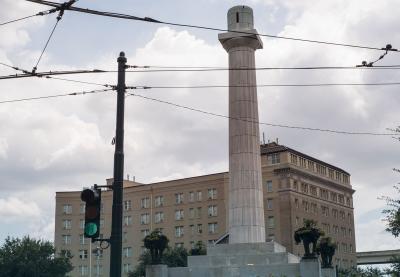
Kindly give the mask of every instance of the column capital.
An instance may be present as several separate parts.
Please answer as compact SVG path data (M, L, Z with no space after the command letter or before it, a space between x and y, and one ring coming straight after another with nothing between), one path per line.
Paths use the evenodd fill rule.
M218 34L218 38L220 42L224 48L228 53L231 48L240 47L249 47L255 50L263 48L263 44L261 39L258 34L256 29L253 29L244 31L247 33L234 32L230 32L222 33Z

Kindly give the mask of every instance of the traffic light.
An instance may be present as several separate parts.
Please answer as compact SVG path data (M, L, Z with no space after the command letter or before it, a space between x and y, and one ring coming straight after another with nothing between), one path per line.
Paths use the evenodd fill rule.
M101 202L101 190L95 186L95 187L88 189L84 189L81 193L81 199L85 204L85 219L84 232L84 236L88 238L95 238L99 237L100 229L100 224Z

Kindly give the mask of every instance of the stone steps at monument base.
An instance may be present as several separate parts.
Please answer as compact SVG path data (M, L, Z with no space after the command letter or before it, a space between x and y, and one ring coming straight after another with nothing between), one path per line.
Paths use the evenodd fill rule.
M287 277L296 277L300 276L299 264L287 264L283 265L275 265L253 266L245 266L235 267L231 266L219 267L201 267L179 268L169 268L168 277L235 277L271 277L269 276L278 277L284 276Z
M274 265L284 264L299 263L299 258L292 254L283 252L281 253L277 253L251 254L244 253L240 252L235 255L229 255L221 256L223 255L213 256L206 255L202 256L188 256L188 267L204 267L233 266Z
M226 244L219 244L212 246L207 247L207 256L232 256L237 255L243 253L255 255L270 253L285 253L287 248L275 242L271 241L272 242L250 243Z

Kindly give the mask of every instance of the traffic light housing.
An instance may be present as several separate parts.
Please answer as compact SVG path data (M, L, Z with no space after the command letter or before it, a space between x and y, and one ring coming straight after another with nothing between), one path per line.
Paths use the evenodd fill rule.
M100 224L101 202L101 191L98 187L94 187L89 189L84 189L81 193L81 199L85 204L85 218L84 233L84 237L89 238L98 238L100 233Z

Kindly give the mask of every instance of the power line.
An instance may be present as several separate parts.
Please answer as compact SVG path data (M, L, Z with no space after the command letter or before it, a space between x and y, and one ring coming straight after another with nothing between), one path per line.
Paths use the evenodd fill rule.
M85 84L94 85L102 86L107 87L113 88L117 87L115 85L107 84L98 83L85 81L69 79L56 77L50 76L44 76L43 78L49 79L60 80L70 82ZM39 75L38 77L40 77Z
M128 70L125 72L132 73L161 72L192 72L215 71L240 71L255 70L260 71L267 70L337 70L335 69L342 70L396 70L400 69L400 65L384 65L382 66L365 67L349 66L317 66L295 67L267 67L245 68L208 67L202 66L199 67L181 66L169 66L161 67L164 69L132 70ZM118 71L114 70L103 70L97 69L85 70L81 70L36 72L33 73L27 70L0 62L0 65L2 65L24 73L25 74L16 74L0 76L0 80L5 79L13 79L31 77L37 77L57 75L92 73L114 73ZM159 66L129 66L132 68L162 68Z
M30 18L38 16L42 16L50 14L56 12L58 9L55 8L55 9L46 10L46 11L39 12L35 14L12 20L6 22L0 23L0 27L1 26L16 22Z
M172 106L179 108L204 114L216 117L238 120L251 123L255 123L268 126L275 127L292 129L296 129L308 131L314 131L331 133L335 134L354 135L358 135L381 136L399 136L399 134L387 133L363 132L356 132L346 131L327 129L315 128L311 127L295 126L279 124L268 123L256 121L248 120L240 118L235 118L220 114L199 109L183 105L146 96L138 94L132 93L127 94L133 96L152 101Z
M110 12L106 12L89 9L85 9L77 7L67 7L68 10L97 15L118 18L139 21L148 22L157 24L161 24L180 27L194 28L199 29L216 31L223 32L231 32L244 34L251 35L255 33L243 31L231 30L220 28L211 27L179 23L169 22L158 20L148 17L141 17L130 15L118 13ZM307 39L292 37L282 36L267 34L257 34L258 36L280 39L296 41L312 43L328 45L356 48L375 50L386 51L386 48L359 45L343 43L339 43L326 41ZM61 4L53 2L38 0L26 0L28 1L50 6L57 7ZM393 48L388 51L395 52L399 51Z
M35 73L37 69L39 63L53 35L55 30L57 27L59 22L62 18L64 14L65 9L66 9L76 2L78 0L68 0L70 1L60 4L60 6L55 9L60 11L56 19L56 22L50 34L42 51L39 57L35 66L33 67L32 72Z
M19 102L36 100L45 99L62 97L69 96L75 96L88 94L92 94L109 91L111 91L114 89L100 89L102 90L97 90L87 91L77 92L61 94L45 96L32 97L28 98L13 99L0 101L0 104L11 103Z
M128 86L127 89L195 89L216 88L227 88L231 87L236 88L262 87L315 87L338 86L387 86L400 85L400 82L388 82L384 83L326 83L304 84L271 84L249 85L208 85L186 86Z

